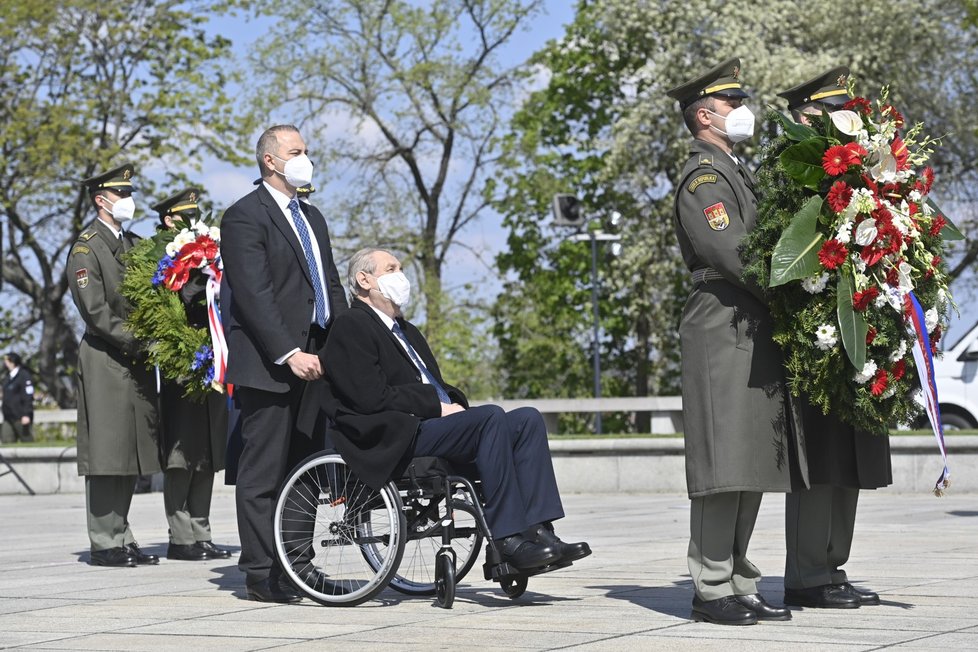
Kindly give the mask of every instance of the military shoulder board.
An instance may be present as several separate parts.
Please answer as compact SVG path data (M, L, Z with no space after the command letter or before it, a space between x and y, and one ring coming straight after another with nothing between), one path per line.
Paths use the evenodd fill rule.
M88 230L83 232L78 236L80 240L89 241L98 233L94 230Z

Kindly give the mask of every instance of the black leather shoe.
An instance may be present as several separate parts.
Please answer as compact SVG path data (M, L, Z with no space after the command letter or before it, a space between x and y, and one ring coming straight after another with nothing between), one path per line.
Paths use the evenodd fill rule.
M872 591L858 589L849 582L845 582L845 583L834 585L837 588L839 588L856 597L861 605L880 605L880 598L878 594Z
M755 614L758 620L783 621L790 620L792 617L789 609L782 607L775 607L766 602L764 598L759 594L752 594L750 595L741 595L735 596L737 601Z
M170 543L167 550L166 558L173 560L196 561L202 561L210 558L209 553L195 544L180 544Z
M860 606L859 598L836 585L828 584L815 587L800 589L785 589L784 602L787 605L818 608L856 608Z
M154 565L159 563L159 557L155 555L143 553L135 542L127 545L125 548L129 555L135 559L137 565Z
M503 560L521 570L532 570L551 565L560 560L560 554L555 546L546 545L529 540L520 534L516 534L495 541Z
M302 597L289 587L283 586L276 582L273 583L266 579L255 584L248 585L247 592L249 599L262 602L287 603L296 603L301 601Z
M136 561L126 550L121 547L109 548L111 549L91 551L90 565L117 567L132 567L136 566Z
M704 602L694 595L692 603L692 620L700 622L705 622L722 625L752 625L758 623L758 618L756 614L736 600L735 596L729 596Z
M589 556L592 552L587 542L565 543L555 534L552 523L546 522L535 526L523 532L524 537L536 543L555 547L559 553L561 562L572 562Z
M210 541L199 541L194 545L205 552L209 558L222 559L229 559L232 555L231 551L219 547L215 545Z

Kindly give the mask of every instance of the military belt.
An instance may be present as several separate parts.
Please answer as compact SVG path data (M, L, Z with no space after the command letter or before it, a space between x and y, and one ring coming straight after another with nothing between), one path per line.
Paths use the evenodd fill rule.
M692 280L694 285L707 282L707 281L720 280L724 280L724 277L717 271L711 268L700 268L692 272Z

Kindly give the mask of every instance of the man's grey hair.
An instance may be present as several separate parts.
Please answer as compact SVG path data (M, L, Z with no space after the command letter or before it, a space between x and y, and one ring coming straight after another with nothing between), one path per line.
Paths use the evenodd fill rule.
M286 124L273 126L265 130L259 138L256 148L256 158L259 168L261 177L263 178L271 174L264 165L264 155L267 153L277 154L279 145L277 134L281 132L290 132L299 133L297 126Z
M359 295L360 287L356 279L358 272L364 272L370 274L374 274L377 268L373 259L373 254L379 252L386 252L387 250L374 247L368 247L359 250L351 257L348 268L348 285L351 300L356 299Z

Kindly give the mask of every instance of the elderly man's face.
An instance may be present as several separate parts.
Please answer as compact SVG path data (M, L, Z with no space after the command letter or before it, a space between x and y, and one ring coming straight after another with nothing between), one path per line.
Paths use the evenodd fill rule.
M374 270L373 275L377 277L396 272L401 271L401 265L398 259L388 252L384 251L373 252L371 257L374 264Z

